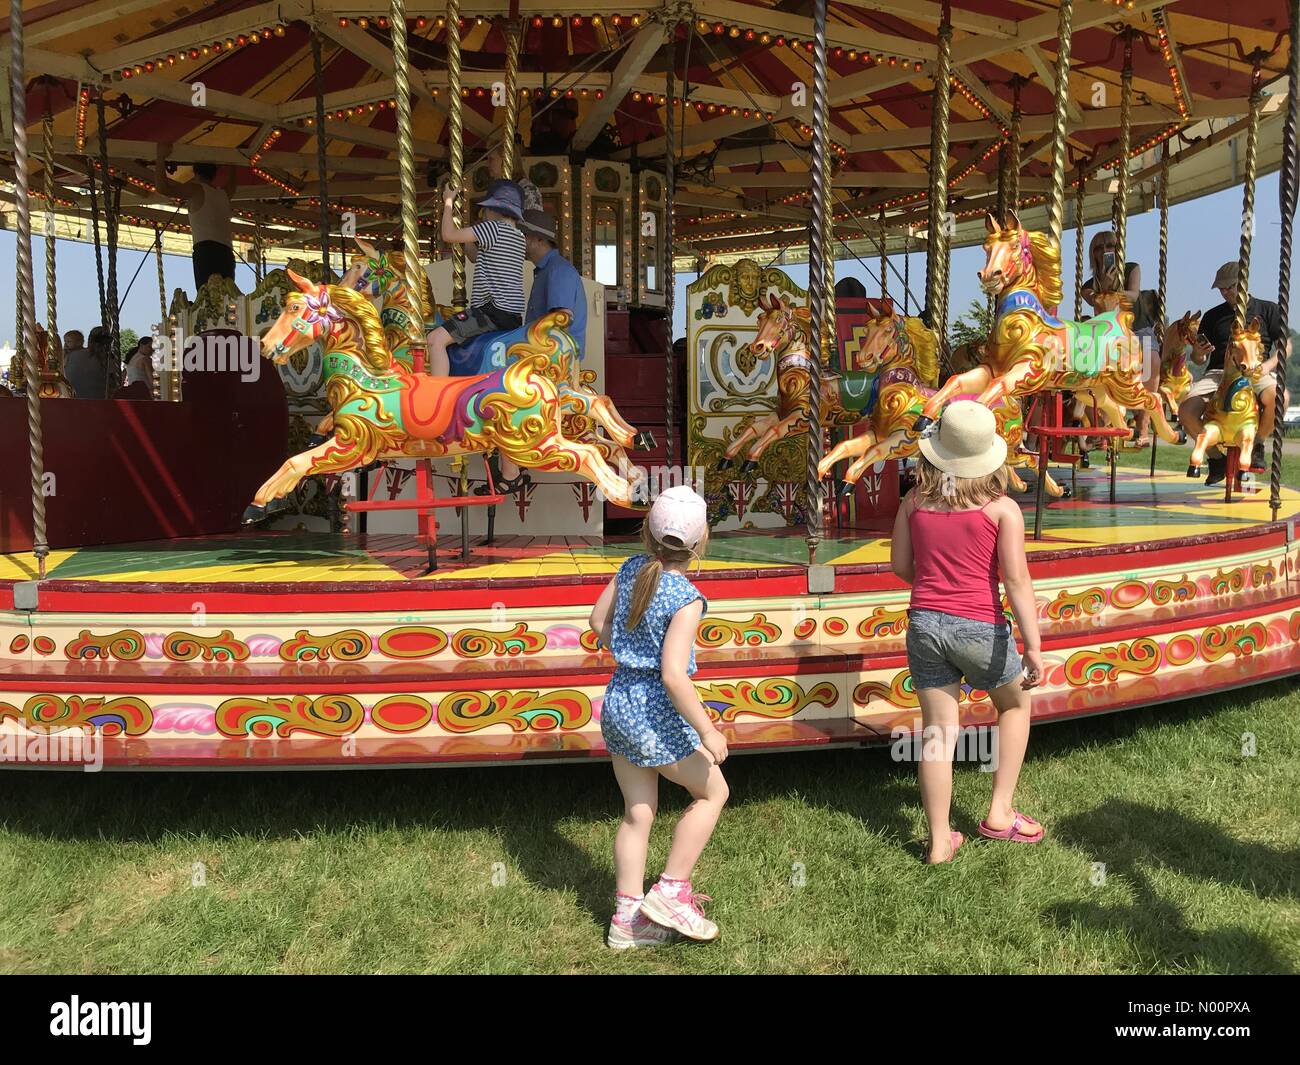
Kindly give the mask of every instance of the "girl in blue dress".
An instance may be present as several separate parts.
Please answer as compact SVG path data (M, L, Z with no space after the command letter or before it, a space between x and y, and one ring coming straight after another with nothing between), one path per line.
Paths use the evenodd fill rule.
M704 916L701 904L708 897L694 893L690 880L696 861L711 836L729 792L719 766L728 756L726 740L713 725L690 679L696 670L694 646L698 626L708 604L686 575L690 562L701 558L708 540L706 501L687 486L676 486L662 493L655 501L642 530L643 553L627 560L596 602L589 623L618 663L603 702L601 728L626 808L615 839L616 904L606 943L616 949L657 945L679 934L697 940L713 940L718 927ZM694 799L678 823L663 875L647 894L643 894L648 841L656 810L660 775L687 789Z

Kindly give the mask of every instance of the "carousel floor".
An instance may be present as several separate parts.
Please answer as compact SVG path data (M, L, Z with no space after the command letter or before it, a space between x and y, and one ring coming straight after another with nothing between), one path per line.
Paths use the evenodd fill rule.
M52 551L46 571L50 580L142 584L247 584L256 582L334 584L457 580L510 581L611 575L623 559L639 549L632 537L502 537L493 545L472 544L470 559L461 561L458 535L439 538L439 570L425 577L426 551L410 536L351 537L288 533L237 535ZM1163 470L1154 475L1121 468L1117 478L1117 503L1109 504L1109 479L1102 469L1079 475L1074 497L1050 502L1044 513L1043 539L1026 543L1030 553L1119 548L1158 540L1175 541L1246 530L1272 520L1266 489L1224 502L1223 491ZM808 559L802 529L786 531L752 530L716 533L711 540L704 571L746 573L757 569L803 567ZM889 540L885 535L830 530L818 553L818 562L838 567L883 565L889 561ZM0 555L0 582L35 578L31 554ZM1281 517L1285 520L1300 514L1300 490L1284 488ZM1032 530L1033 503L1025 503L1026 525Z

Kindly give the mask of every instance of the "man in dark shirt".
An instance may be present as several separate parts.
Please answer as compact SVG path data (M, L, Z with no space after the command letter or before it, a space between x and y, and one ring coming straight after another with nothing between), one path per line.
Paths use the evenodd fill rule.
M1198 337L1193 346L1192 361L1206 365L1206 372L1193 386L1178 408L1178 416L1189 437L1194 438L1201 432L1206 403L1217 391L1221 381L1235 313L1236 291L1239 274L1238 262L1223 264L1216 274L1212 287L1218 290L1224 302L1202 315ZM1266 357L1262 372L1254 387L1260 410L1259 431L1250 464L1260 467L1264 462L1263 443L1273 431L1276 396L1275 372L1277 361L1275 346L1279 341L1290 343L1285 336L1279 308L1275 303L1250 296L1247 303L1246 323L1258 317ZM1208 484L1218 483L1226 475L1224 458L1211 456Z

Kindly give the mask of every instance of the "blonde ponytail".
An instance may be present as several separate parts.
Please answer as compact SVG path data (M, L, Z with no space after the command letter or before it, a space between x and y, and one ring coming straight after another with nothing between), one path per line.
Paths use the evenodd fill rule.
M658 558L653 557L641 568L635 580L630 607L626 623L626 630L630 632L637 627L657 592L663 570L662 562Z

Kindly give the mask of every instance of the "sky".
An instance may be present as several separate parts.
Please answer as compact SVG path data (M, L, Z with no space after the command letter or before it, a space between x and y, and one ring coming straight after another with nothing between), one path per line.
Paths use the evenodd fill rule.
M1220 301L1209 285L1219 264L1237 258L1242 192L1238 186L1170 208L1169 309L1174 316L1190 309L1207 309ZM61 333L73 328L87 332L98 320L98 295L93 245L61 240L57 248L57 319ZM1259 179L1256 192L1257 228L1252 249L1251 288L1255 296L1277 299L1280 227L1277 173ZM119 253L118 274L122 326L144 335L160 317L156 269L152 253L125 249ZM1129 219L1128 257L1143 267L1143 288L1156 287L1158 259L1158 211L1149 211ZM983 265L983 252L976 246L953 251L949 316L956 319L973 300L983 301L974 273ZM188 257L164 256L168 296L178 286L193 292L192 268ZM12 343L15 330L15 289L0 285L0 348ZM45 243L42 235L33 238L37 318L45 321ZM850 259L837 262L836 277L855 276L864 282L870 295L878 294L878 282L871 281L861 263ZM674 336L684 336L685 288L695 275L683 274L677 278ZM1073 229L1067 233L1064 272L1065 308L1073 309ZM924 296L924 254L912 253L910 268L912 296ZM14 264L16 240L13 231L0 231L0 262ZM254 284L252 269L239 263L235 278L242 291L251 291ZM807 264L796 264L786 268L794 281L804 287L807 282ZM896 299L901 295L901 282L891 272L890 290ZM903 256L894 255L891 259L901 273ZM874 256L866 262L874 272L878 262ZM1087 239L1102 226L1088 227Z

